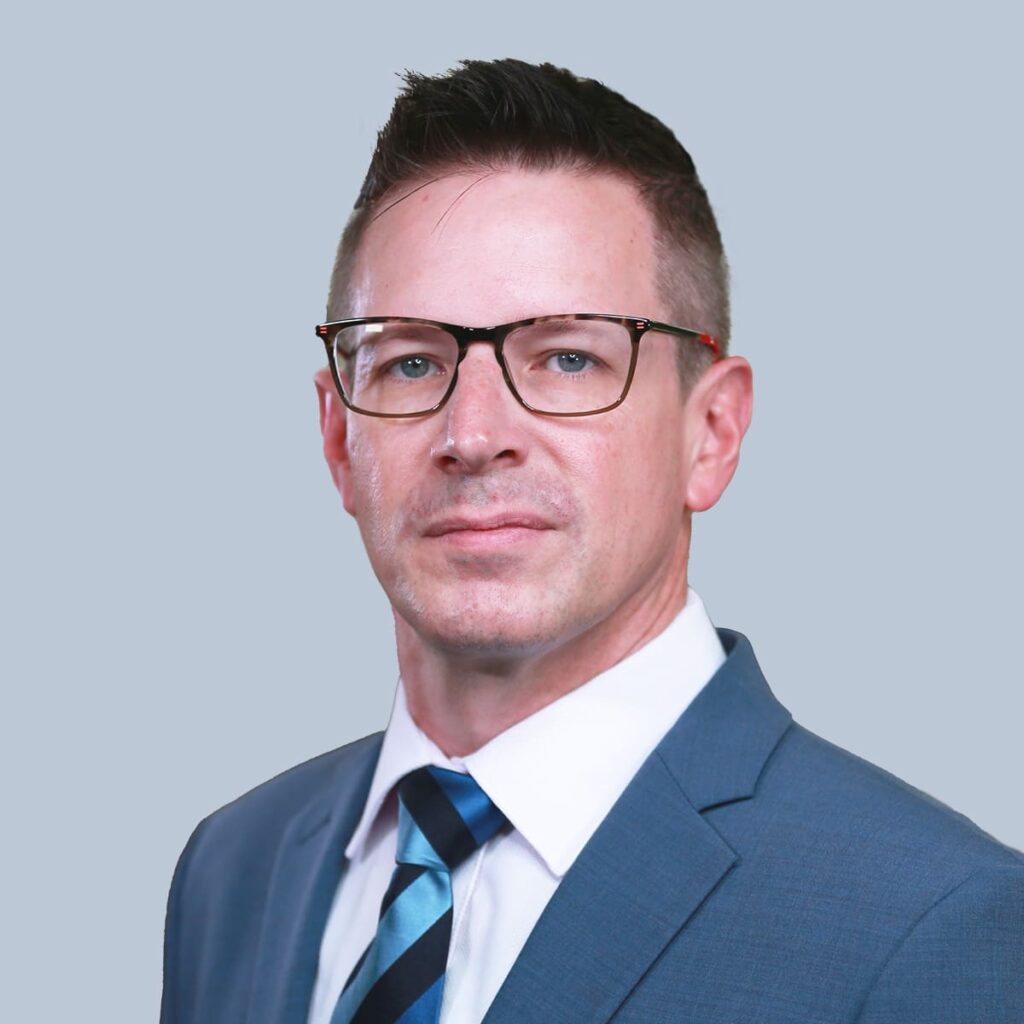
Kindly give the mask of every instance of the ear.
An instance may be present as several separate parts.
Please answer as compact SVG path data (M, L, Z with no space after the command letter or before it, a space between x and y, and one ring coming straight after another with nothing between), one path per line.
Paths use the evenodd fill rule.
M729 357L712 364L695 385L687 401L686 426L689 443L687 447L690 462L688 478L686 507L693 511L705 511L716 503L732 478L739 460L741 442L751 420L753 407L752 368L743 357Z
M357 516L347 443L348 410L339 396L329 368L323 367L313 376L318 396L320 428L323 440L323 452L336 488L341 496L344 508L350 515Z

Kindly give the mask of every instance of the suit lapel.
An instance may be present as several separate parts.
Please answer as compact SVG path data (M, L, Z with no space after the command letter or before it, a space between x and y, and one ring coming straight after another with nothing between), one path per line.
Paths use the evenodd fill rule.
M292 820L282 839L268 891L247 1021L251 1024L306 1024L317 970L321 938L344 863L344 851L361 814L379 753L383 733L377 733L349 746L334 773L335 785L314 799Z
M663 762L653 757L647 761L562 880L545 909L485 1017L486 1024L596 1022L607 1020L658 953L682 926L736 859L734 853L686 802Z
M559 884L486 1015L484 1024L508 1024L541 1019L547 1024L601 1024L609 1019L669 941L678 933L739 858L701 814L708 807L751 797L766 760L792 721L790 713L771 694L746 637L729 629L717 630L728 657L645 762Z

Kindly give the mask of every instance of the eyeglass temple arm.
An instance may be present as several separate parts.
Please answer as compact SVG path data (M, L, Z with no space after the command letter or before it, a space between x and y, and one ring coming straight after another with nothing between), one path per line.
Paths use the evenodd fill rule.
M680 328L666 323L650 320L648 329L671 334L682 337L692 338L710 348L714 354L715 359L722 358L721 346L715 337L707 333L700 332L685 328Z

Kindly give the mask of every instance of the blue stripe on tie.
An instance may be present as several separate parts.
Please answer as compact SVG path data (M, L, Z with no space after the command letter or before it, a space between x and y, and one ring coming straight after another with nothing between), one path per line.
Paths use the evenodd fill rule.
M447 911L452 908L451 884L450 876L425 872L396 898L378 924L377 939L382 949L388 951L387 962L380 961L378 974L385 970Z
M431 766L431 773L442 787L470 831L478 845L482 845L492 837L506 820L504 815L493 803L476 782L469 775Z
M405 889L389 907L379 922L373 948L349 987L343 991L332 1015L332 1020L348 1021L376 980L452 906L449 876L426 872Z
M445 976L442 974L429 989L424 992L400 1017L394 1024L436 1024L439 1018Z

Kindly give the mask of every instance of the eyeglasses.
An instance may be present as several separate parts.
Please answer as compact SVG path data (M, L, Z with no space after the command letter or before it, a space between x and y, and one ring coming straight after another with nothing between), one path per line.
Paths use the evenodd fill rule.
M340 320L317 325L314 331L324 342L332 375L343 403L354 412L378 417L407 417L427 415L440 409L452 394L458 380L458 368L472 343L491 343L507 386L518 401L531 412L554 416L585 416L609 411L623 402L633 379L641 338L651 332L668 333L710 348L715 360L722 358L718 341L708 334L643 318L588 313L536 317L490 327L468 327L418 318L382 316Z

